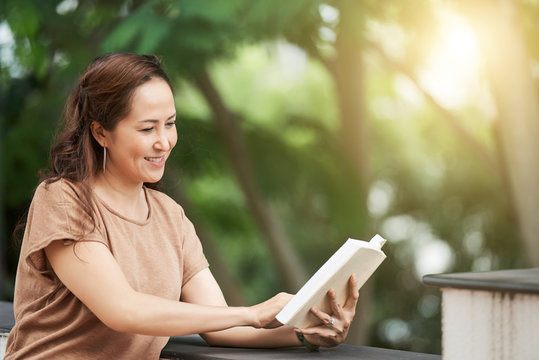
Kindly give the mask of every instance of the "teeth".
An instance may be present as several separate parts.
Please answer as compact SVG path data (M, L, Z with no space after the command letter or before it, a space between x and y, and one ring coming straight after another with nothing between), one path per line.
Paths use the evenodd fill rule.
M157 158L146 158L146 160L153 162L158 162L162 161L163 158L161 157Z

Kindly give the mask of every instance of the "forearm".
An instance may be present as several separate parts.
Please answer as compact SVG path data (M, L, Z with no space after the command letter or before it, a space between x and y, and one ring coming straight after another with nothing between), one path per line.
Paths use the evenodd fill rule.
M194 304L165 299L147 294L134 292L128 295L116 309L112 309L115 314L107 316L106 324L117 331L135 333L154 336L176 336L222 330L238 326L253 325L253 318L248 308L242 307L211 306Z
M201 335L207 343L213 346L248 347L263 348L269 348L293 346L300 346L301 344L292 328L288 326L282 326L274 329L258 329L250 327L236 327L220 331L203 333Z
M66 287L78 298L107 326L117 331L156 336L174 336L222 330L235 326L250 325L258 325L255 312L245 307L228 307L222 302L207 303L183 302L163 298L135 291L129 284L119 266L108 249L102 243L86 242L79 243L76 250L71 246L64 246L62 242L56 240L45 249L48 258L54 271Z
M292 328L287 326L283 326L271 329L264 329L260 328L262 324L259 323L258 326L236 326L222 331L200 332L201 336L205 339L208 344L218 346L245 347L264 347L268 348L273 347L296 346L301 345ZM214 306L227 306L225 299L210 271L207 269L200 272L191 279L182 289L182 300L192 303L209 305ZM275 316L289 300L291 296L285 297L278 301L279 295L265 302L249 307L248 310L264 317L268 320L275 321Z

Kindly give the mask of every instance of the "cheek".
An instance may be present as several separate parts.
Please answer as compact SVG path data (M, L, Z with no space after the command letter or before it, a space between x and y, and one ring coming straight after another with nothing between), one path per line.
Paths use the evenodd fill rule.
M133 142L125 145L125 151L126 157L131 158L134 160L137 160L144 157L148 155L148 147L151 147L151 145L146 144L142 142L137 142L133 141Z
M173 147L174 148L177 143L178 140L178 136L176 132L174 132L171 136L169 140L169 142L172 150Z

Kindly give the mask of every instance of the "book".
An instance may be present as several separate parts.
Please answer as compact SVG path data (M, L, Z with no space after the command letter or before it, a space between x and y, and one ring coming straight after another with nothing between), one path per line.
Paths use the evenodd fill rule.
M376 234L369 242L349 238L304 285L275 317L280 322L298 328L305 328L319 325L323 322L310 312L310 308L314 306L331 315L332 311L328 297L326 296L329 289L333 288L336 293L336 300L343 307L349 294L349 278L354 273L360 289L387 256L381 249L387 240Z

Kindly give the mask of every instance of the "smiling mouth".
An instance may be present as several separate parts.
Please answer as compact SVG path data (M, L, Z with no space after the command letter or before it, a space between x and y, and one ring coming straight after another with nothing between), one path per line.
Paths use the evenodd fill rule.
M145 157L144 159L148 161L157 163L161 162L166 158L163 156L159 157Z

